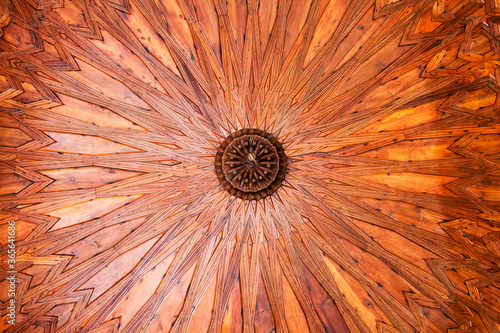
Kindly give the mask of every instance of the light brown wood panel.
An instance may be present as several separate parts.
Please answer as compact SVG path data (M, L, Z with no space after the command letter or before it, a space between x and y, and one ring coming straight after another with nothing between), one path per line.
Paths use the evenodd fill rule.
M0 1L0 236L2 268L8 271L8 222L16 223L16 324L7 323L9 298L6 274L0 274L1 330L7 332L151 333L222 332L401 332L500 332L500 5L493 0L42 0ZM242 129L258 129L276 137L278 144L267 141L272 155L281 143L284 153L271 161L281 166L268 177L271 184L284 175L284 182L251 192L235 197L230 172L216 163L229 163L230 150L225 148L218 155L225 138ZM261 161L247 131L241 147L248 171Z

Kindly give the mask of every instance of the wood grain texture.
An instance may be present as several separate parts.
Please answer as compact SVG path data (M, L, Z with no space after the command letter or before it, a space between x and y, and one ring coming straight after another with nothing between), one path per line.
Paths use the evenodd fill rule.
M494 0L229 0L14 0L0 9L0 234L5 236L9 220L17 223L17 324L7 325L7 283L3 270L0 282L3 332L376 332L380 333L437 332L500 332L500 5ZM289 164L285 180L274 194L255 202L232 197L220 186L213 166L217 149L227 136L246 127L270 132L283 146ZM2 268L6 268L7 236L1 239Z

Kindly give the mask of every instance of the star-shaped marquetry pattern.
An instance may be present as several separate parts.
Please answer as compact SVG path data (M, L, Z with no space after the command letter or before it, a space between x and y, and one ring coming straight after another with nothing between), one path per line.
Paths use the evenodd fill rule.
M7 324L8 282L1 275L2 329L11 332L385 332L500 332L500 97L500 4L493 0L14 0L0 2L0 197L3 268L7 269L7 230L10 220L16 223L16 326ZM217 150L227 137L245 128L266 132L282 146L288 163L281 184L268 195L249 201L229 194L215 172ZM265 162L249 150L244 161L257 173L230 181L243 188L251 187L243 179L256 180Z

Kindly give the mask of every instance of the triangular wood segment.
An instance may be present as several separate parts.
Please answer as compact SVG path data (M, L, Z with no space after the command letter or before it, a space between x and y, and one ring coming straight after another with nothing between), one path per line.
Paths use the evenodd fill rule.
M8 324L7 274L0 275L3 332L248 332L500 332L500 4L491 0L14 0L0 2L0 197L2 266L7 272L7 232L10 220L16 224L16 325ZM287 157L286 177L277 189L261 200L245 200L232 196L220 185L214 166L217 149L227 136L242 129L257 129L271 134L282 146Z

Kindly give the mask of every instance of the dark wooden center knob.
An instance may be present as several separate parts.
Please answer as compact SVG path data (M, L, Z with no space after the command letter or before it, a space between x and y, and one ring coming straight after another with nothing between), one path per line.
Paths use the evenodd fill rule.
M281 145L272 135L264 131L256 129L243 129L228 136L219 147L217 153L215 163L215 167L217 175L221 184L229 193L246 200L257 200L265 197L273 193L281 184L286 174L287 160Z
M265 138L257 135L245 135L235 139L226 147L222 160L222 168L226 179L236 188L246 192L257 192L267 187L275 178L279 168L279 157L275 147Z

